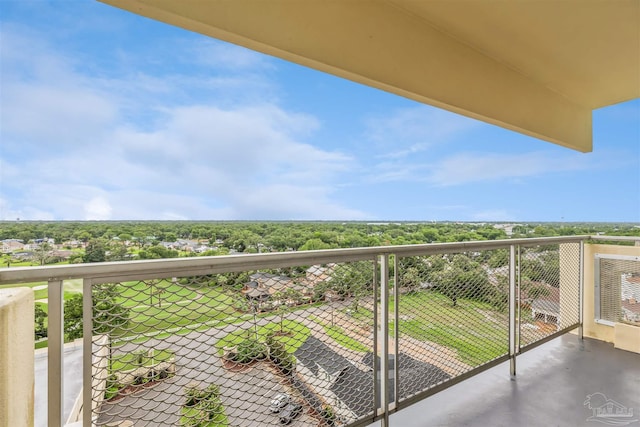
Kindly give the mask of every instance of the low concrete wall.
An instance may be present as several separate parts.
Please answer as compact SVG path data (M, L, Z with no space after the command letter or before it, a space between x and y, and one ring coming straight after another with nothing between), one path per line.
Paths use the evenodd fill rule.
M74 405L66 422L66 427L73 426L79 423L78 426L82 426L82 420L83 398L83 389L81 389L77 397L74 402Z
M33 291L29 288L0 289L0 426L19 426L32 427L34 423L34 304Z

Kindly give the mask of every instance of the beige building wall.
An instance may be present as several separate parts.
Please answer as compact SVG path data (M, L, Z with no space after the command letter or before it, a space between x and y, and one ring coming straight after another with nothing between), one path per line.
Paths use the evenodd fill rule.
M585 244L584 265L584 326L583 333L585 337L593 338L612 343L617 348L640 353L640 326L620 323L616 323L613 325L608 325L596 322L595 297L595 286L596 282L595 271L595 255L600 254L634 256L640 256L640 246L627 246L596 244Z
M0 289L0 426L22 426L29 427L34 425L34 302L33 291L29 288Z

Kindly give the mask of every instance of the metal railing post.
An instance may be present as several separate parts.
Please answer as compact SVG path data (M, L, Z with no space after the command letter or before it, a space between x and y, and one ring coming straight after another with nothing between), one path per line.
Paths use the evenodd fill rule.
M393 319L394 323L394 345L393 354L395 355L394 360L394 398L393 405L394 409L397 408L400 396L399 393L400 387L399 364L399 330L400 310L399 306L400 294L399 290L400 286L399 281L399 264L398 260L399 258L396 254L394 257L394 271L393 280L394 286L393 290L394 306L394 315Z
M511 379L515 381L516 375L516 354L517 350L516 331L517 326L516 321L516 249L514 245L510 245L509 277L509 347L510 371Z
M581 341L583 338L584 307L584 245L584 241L580 241L579 256L579 314L579 323L578 334Z
M48 427L60 427L64 425L63 416L63 391L64 387L63 382L64 368L63 364L64 336L64 309L63 284L61 280L48 281L48 412Z
M92 378L93 338L93 314L92 291L92 279L84 279L83 284L83 386L82 390L83 398L83 426L92 426L93 396Z
M389 424L389 367L388 361L389 357L388 340L389 295L388 289L389 285L388 277L389 277L389 255L380 255L380 297L381 303L380 324L382 339L380 343L380 407L382 411L381 427L387 427Z
M380 339L379 334L379 318L378 314L379 306L378 302L379 270L379 265L376 257L373 261L373 320L373 347L372 351L373 357L373 413L375 416L379 415L378 409L378 403L381 402L380 397L380 391L378 385L380 374L380 365L378 357L378 344Z
M522 317L521 290L521 283L522 279L521 268L521 260L522 250L519 244L516 251L516 292L517 292L516 296L517 308L516 312L517 316L516 341L516 354L520 354L521 350Z

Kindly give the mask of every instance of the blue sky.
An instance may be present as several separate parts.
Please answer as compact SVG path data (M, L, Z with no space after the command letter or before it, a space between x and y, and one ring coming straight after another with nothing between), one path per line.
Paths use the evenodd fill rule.
M594 111L594 153L583 154L189 32L159 23L92 1L0 1L0 105L0 220L178 219L207 220L413 220L508 221L640 221L640 100Z

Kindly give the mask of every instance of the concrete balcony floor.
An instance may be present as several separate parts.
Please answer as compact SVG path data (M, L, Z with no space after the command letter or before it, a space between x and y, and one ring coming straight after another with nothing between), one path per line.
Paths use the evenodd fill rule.
M390 426L407 427L448 426L499 427L524 426L528 427L621 425L640 426L640 354L615 349L612 344L585 338L582 342L575 334L567 334L520 355L517 359L517 380L510 381L508 363L501 364L394 414L390 418ZM594 413L584 404L588 396L598 392L620 405L633 410L633 417L618 419L616 424L603 423L604 419L588 420ZM593 401L602 400L602 396L595 396Z

